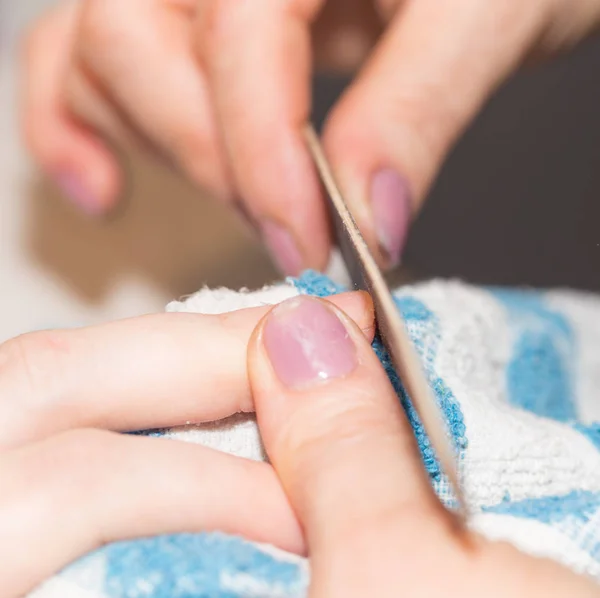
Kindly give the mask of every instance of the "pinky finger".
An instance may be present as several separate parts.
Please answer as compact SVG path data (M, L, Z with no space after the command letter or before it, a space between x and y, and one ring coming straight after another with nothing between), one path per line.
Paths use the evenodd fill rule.
M73 3L56 9L48 14L29 35L24 47L22 88L23 104L22 120L26 143L36 160L65 196L84 212L93 215L105 213L114 206L121 192L122 174L117 160L102 140L92 131L73 119L64 108L61 92L67 73L77 18L77 5Z
M303 550L302 534L273 471L268 464L249 461L196 445L162 439L133 437L92 430L79 430L63 434L46 441L4 454L0 458L0 561L7 566L2 578L1 598L23 595L76 558L108 542L152 535L213 530L242 535L252 540L271 543L296 552Z

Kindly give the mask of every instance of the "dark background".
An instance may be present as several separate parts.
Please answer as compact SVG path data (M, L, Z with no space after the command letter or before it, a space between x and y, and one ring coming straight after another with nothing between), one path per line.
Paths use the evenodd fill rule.
M455 276L483 284L550 286L567 286L600 291L600 39L594 39L567 56L546 65L519 73L498 92L451 154L432 192L424 210L413 227L403 263L417 276ZM315 118L319 122L347 82L319 76L315 86Z

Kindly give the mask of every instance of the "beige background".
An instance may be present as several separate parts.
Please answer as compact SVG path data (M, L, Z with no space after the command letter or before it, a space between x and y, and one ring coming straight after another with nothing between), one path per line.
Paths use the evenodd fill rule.
M275 273L262 250L229 214L168 173L138 161L132 165L133 193L124 215L112 223L93 222L79 215L58 196L47 182L41 180L20 142L17 118L18 110L17 86L19 78L17 48L20 35L27 24L40 10L52 4L53 0L5 0L0 20L0 340L32 329L80 325L159 310L171 299L196 290L203 285L255 286L274 279Z

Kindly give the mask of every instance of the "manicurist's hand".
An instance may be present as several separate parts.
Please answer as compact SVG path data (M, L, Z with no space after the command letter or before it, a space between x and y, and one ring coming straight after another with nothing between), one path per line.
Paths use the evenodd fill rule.
M8 341L0 346L0 566L0 598L17 598L78 557L109 541L168 533L220 530L302 553L305 549L303 536L271 465L238 458L197 445L166 439L119 434L115 432L214 420L254 408L247 376L246 351L251 332L267 311L267 307L214 316L164 314L137 318L80 330L37 332ZM373 337L372 303L363 293L337 296L334 301L357 321L368 339Z
M466 598L530 598L534 596L585 598L600 596L599 586L549 561L532 558L505 544L491 543L458 528L438 502L423 467L411 429L398 400L380 364L360 329L332 304L305 297L293 299L275 308L255 331L249 347L249 375L259 423L267 452L305 535L312 573L311 598L412 597L452 596Z
M311 39L319 63L352 71L368 57L352 86L333 111L324 132L325 145L341 185L368 243L381 263L387 266L398 262L412 215L418 210L450 147L498 84L530 56L551 54L577 43L597 27L600 17L600 0L251 0L75 0L62 3L34 25L26 45L23 120L29 146L44 169L83 210L98 215L116 204L123 187L123 173L107 142L136 143L150 148L222 200L241 209L255 225L283 271L294 275L305 266L321 268L326 264L331 242L325 207L301 132L310 112ZM375 44L381 26L385 31Z

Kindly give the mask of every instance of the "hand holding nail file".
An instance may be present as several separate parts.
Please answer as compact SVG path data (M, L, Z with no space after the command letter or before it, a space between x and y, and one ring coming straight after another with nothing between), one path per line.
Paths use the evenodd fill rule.
M442 469L447 476L454 491L458 506L459 517L464 520L467 515L466 505L459 482L452 449L444 429L444 424L433 395L424 375L420 362L409 338L404 324L382 273L371 254L342 196L313 127L309 124L306 129L307 143L329 200L338 245L347 268L355 287L369 292L373 300L377 325L383 343L391 357L393 363L428 435Z

